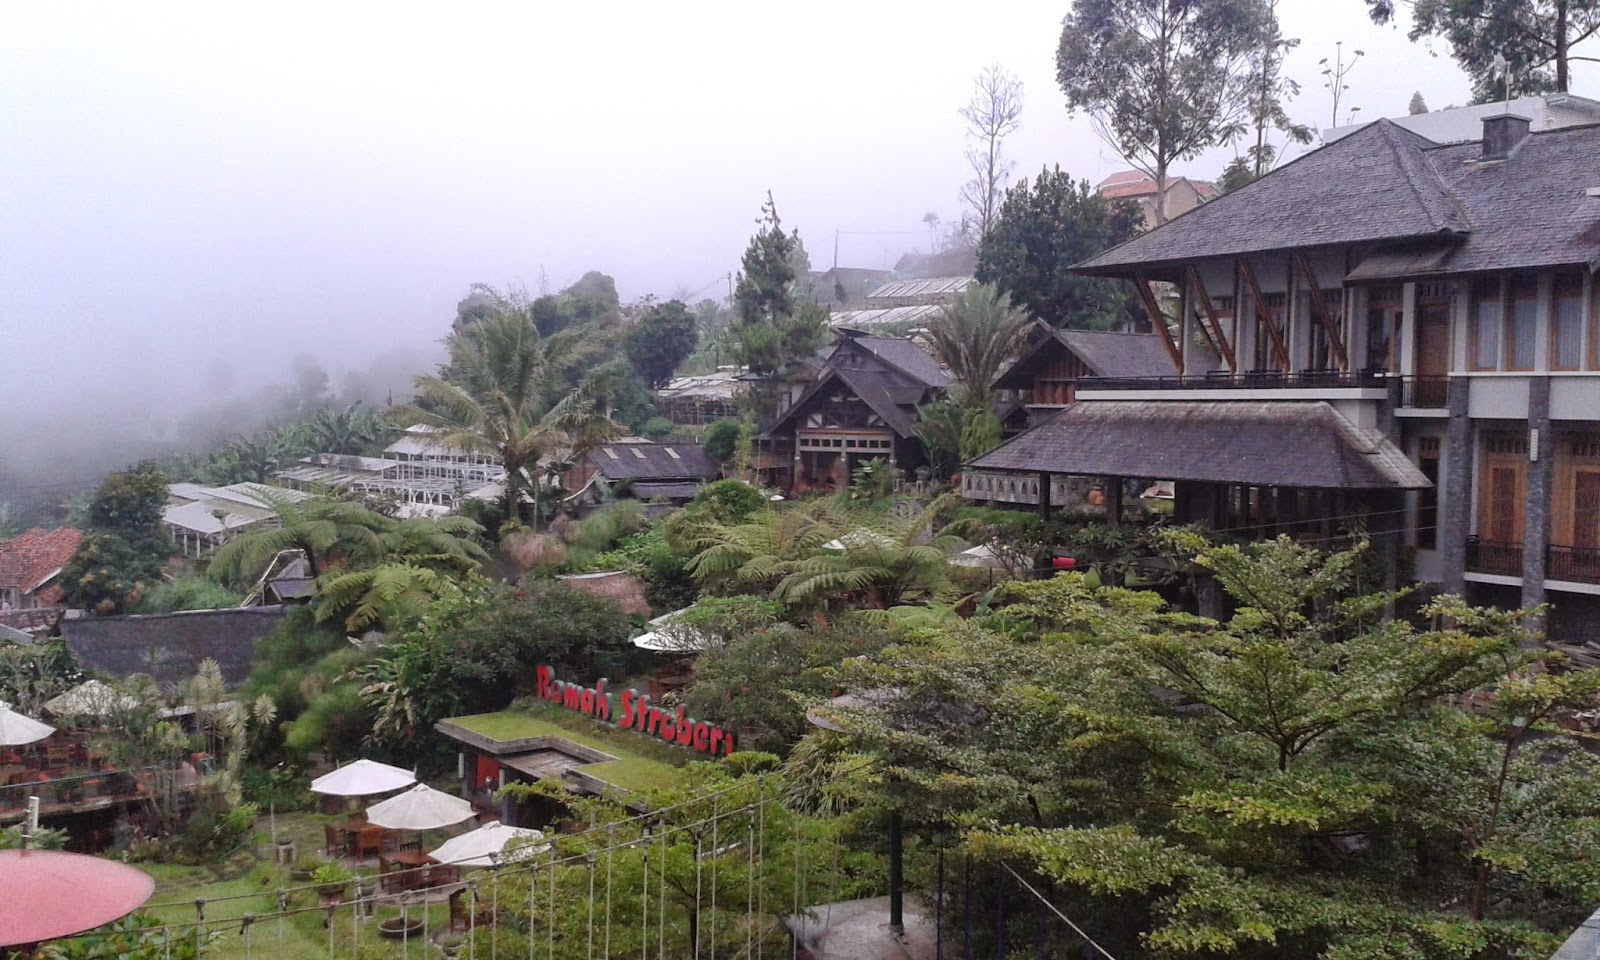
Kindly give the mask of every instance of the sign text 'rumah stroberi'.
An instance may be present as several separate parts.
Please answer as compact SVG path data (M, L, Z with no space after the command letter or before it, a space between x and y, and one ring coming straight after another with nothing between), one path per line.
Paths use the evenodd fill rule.
M666 710L650 705L650 696L626 688L618 698L621 713L614 713L612 692L606 690L607 679L601 677L592 688L556 679L550 666L536 666L536 693L539 698L555 705L630 729L659 737L664 741L712 755L733 753L736 737L730 732L686 716L682 707Z

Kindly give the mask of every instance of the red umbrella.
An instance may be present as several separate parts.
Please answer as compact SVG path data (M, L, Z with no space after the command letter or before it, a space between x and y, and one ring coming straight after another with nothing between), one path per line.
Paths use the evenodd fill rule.
M124 917L144 904L154 892L154 880L148 874L125 864L84 855L53 851L23 850L0 850L0 940L0 947L33 944L82 933Z

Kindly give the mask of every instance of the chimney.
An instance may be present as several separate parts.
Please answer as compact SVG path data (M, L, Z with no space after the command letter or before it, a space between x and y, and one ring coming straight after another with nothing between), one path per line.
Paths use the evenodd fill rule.
M1529 134L1531 122L1528 118L1508 113L1486 116L1483 120L1483 132L1481 161L1502 161L1507 159L1514 150Z

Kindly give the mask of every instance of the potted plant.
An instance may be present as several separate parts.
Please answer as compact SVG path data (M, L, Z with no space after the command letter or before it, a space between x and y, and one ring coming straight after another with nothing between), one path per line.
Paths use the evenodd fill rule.
M320 895L330 900L342 900L355 874L348 868L335 862L329 861L323 863L314 872L310 880L317 886Z
M293 862L290 873L291 879L298 882L306 882L311 880L314 874L326 861L321 857L312 852L308 851L299 855Z

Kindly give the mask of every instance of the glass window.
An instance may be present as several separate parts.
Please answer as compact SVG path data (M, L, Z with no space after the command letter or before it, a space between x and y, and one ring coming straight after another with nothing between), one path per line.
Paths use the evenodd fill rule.
M1581 342L1584 316L1582 293L1583 280L1581 275L1558 277L1555 283L1553 300L1551 365L1553 369L1570 370L1577 369L1581 364Z
M1501 306L1499 280L1488 280L1475 285L1472 307L1472 367L1478 370L1496 370L1499 339L1498 335Z
M1416 531L1416 544L1419 549L1436 549L1438 540L1438 487L1440 476L1440 454L1441 444L1439 438L1422 438L1419 444L1418 467L1433 486L1420 491Z
M1533 278L1520 279L1512 285L1510 308L1506 317L1506 365L1508 369L1532 370L1535 360L1535 345L1537 326L1537 283Z

